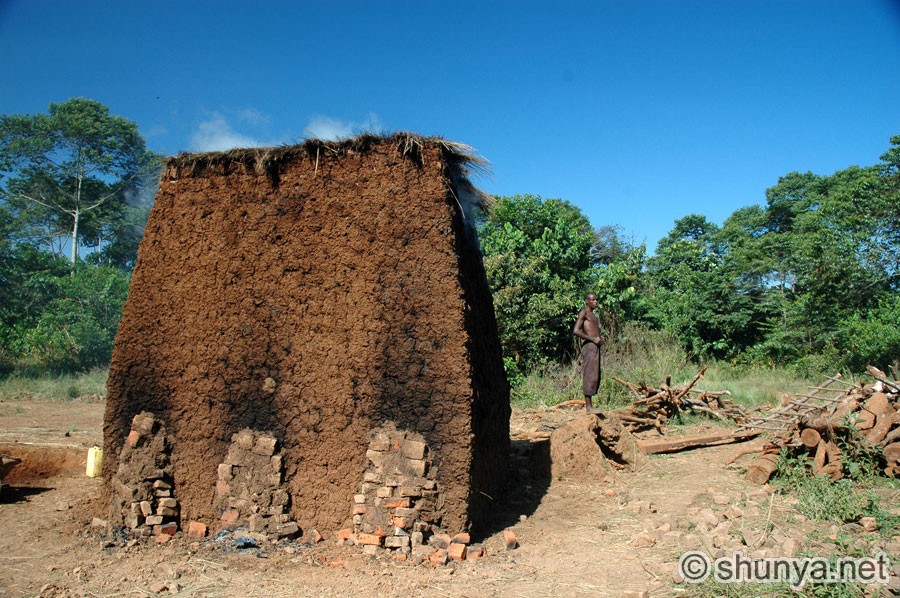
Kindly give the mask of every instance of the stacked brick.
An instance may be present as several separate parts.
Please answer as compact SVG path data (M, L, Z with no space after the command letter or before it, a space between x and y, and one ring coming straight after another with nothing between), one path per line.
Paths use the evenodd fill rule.
M133 417L130 431L120 452L118 466L112 480L113 489L111 511L115 520L138 535L147 536L152 534L172 536L178 528L179 505L174 493L174 482L169 458L171 442L162 423L150 412L143 412Z
M247 526L251 535L273 541L298 535L301 530L290 514L291 498L289 491L283 485L283 475L284 469L277 439L270 433L245 429L233 435L225 461L218 466L215 503L223 524L227 526Z
M421 435L387 426L370 432L369 445L366 455L368 465L352 508L353 530L344 530L338 535L339 541L351 541L362 546L372 554L382 548L391 550L403 555L409 555L416 546L424 545L440 526L440 496L429 449Z

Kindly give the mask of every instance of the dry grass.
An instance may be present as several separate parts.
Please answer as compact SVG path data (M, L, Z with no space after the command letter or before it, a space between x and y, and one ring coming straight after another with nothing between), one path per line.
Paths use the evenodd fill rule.
M366 154L379 147L393 146L399 155L421 166L425 150L430 147L437 148L449 165L465 176L476 173L486 173L489 169L489 163L470 146L438 137L426 137L410 133L395 133L389 136L365 133L351 138L333 141L317 139L310 139L298 145L236 149L226 151L198 153L182 153L166 160L163 178L173 180L188 177L202 176L213 170L226 172L236 166L248 171L276 177L281 164L302 159L310 160L318 171L318 162L326 157L338 157L351 154Z

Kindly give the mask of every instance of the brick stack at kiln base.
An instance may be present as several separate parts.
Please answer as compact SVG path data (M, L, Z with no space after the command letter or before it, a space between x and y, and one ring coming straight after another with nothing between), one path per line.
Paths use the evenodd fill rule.
M215 500L217 510L221 515L221 521L226 526L246 526L251 534L271 541L298 536L301 530L290 514L290 493L283 485L283 464L276 437L269 433L245 429L232 436L232 442L225 460L218 467Z
M169 459L171 439L167 436L165 427L150 412L142 412L132 419L131 429L120 452L116 472L112 479L112 514L116 520L134 533L141 536L160 535L172 536L178 528L179 514L179 503L174 494L174 484Z

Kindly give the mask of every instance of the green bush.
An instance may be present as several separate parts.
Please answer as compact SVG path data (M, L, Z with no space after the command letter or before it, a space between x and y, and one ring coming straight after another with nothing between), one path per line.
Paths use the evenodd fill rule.
M558 362L571 355L571 327L581 306L581 299L590 271L590 253L593 241L593 231L588 220L578 208L561 199L545 199L532 195L519 195L512 197L499 197L479 226L479 236L486 273L493 296L494 308L504 356L521 374L550 361Z
M838 342L845 357L843 363L850 371L862 372L867 365L874 365L886 370L890 364L900 368L900 296L895 295L884 300L876 307L864 313L856 313L844 322L838 334Z
M81 266L73 273L60 276L45 276L34 283L41 290L34 295L36 304L42 306L41 313L21 318L14 327L8 328L5 340L9 360L15 363L15 368L24 372L71 372L82 371L108 364L111 357L115 336L128 290L130 275L114 268Z
M813 473L804 461L782 454L779 458L775 479L775 483L781 492L795 494L798 501L797 509L805 516L814 520L831 521L839 524L856 521L864 516L872 516L880 514L877 500L871 492L860 492L852 479L843 478L835 482L830 477Z

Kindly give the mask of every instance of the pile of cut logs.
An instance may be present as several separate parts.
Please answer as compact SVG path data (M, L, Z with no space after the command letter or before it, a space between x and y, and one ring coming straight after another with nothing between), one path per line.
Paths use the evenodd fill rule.
M801 414L760 449L754 449L755 457L748 466L746 476L749 481L760 484L765 483L776 469L779 455L784 450L789 457L804 458L815 473L830 476L834 481L844 476L844 459L847 452L872 454L881 459L884 473L890 477L900 477L900 382L888 379L884 372L871 366L867 370L875 381L870 383L849 384L843 395L830 400L828 404ZM730 458L731 463L747 452L742 452ZM754 428L752 421L744 427Z
M628 388L636 400L628 407L618 410L616 414L630 432L656 428L661 433L664 426L674 417L683 413L705 413L721 420L731 420L740 423L746 419L747 414L744 408L731 402L728 391L715 391L699 390L692 388L701 377L707 368L703 368L686 386L672 386L670 376L659 388L649 387L644 382L634 383L614 377L612 379Z

